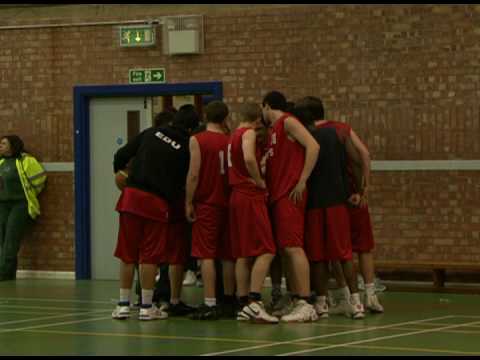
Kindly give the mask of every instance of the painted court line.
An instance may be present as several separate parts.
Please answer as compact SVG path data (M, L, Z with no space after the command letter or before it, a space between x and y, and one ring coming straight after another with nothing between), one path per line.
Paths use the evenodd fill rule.
M239 352L244 351L266 348L274 346L282 345L286 345L298 342L303 342L312 340L321 339L338 336L352 334L369 331L378 330L418 323L427 322L434 320L441 320L455 317L451 315L446 316L406 322L387 325L375 327L365 328L328 334L294 340L271 343L272 344L261 345L230 350L212 353L203 354L199 356L213 356L226 354Z
M48 312L42 311L21 311L9 309L7 310L0 310L0 314L4 313L11 314L15 314L34 315L53 315L58 314L58 312L56 313L52 311Z
M23 331L28 330L50 327L65 325L76 324L80 323L97 321L109 319L112 320L111 315L107 316L109 317L89 318L91 319L78 320L66 322L55 323L51 324L47 324L32 326L22 328L8 329L0 329L0 333L15 332Z
M82 308L69 308L61 307L43 306L39 306L19 305L8 305L0 304L0 309L3 308L10 308L31 309L38 309L59 310L75 311L82 310ZM91 310L91 308L89 307L85 307L84 310ZM106 308L104 309L97 309L99 310L106 311L110 309Z
M439 353L455 355L479 355L479 353L471 352L460 351L440 349L419 348L405 347L379 346L365 345L354 345L350 348L370 349L377 350L388 350L401 351L418 352Z
M67 317L84 315L89 314L93 314L107 311L105 310L101 310L103 311L91 311L75 313L66 314L51 316L46 316L34 318L25 319L21 320L17 320L4 322L0 322L0 326L7 325L22 323L36 321L55 319Z
M129 333L119 333L97 332L66 331L60 330L37 330L33 329L31 330L25 330L25 332L38 333L42 333L62 335L89 336L119 337L146 338L170 340L182 340L216 342L224 342L260 344L268 344L272 343L271 341L263 340L235 339L227 338L192 336L175 336L147 334ZM307 344L310 346L316 346L319 344L315 344Z
M66 300L58 299L36 298L23 298L17 297L19 298L0 298L0 301L14 301L19 300L24 301L28 301L55 302L63 302L84 303L92 303L107 304L111 304L111 301L90 300L74 300L70 299Z
M332 345L324 347L319 347L311 349L304 350L287 353L279 354L275 356L287 356L303 354L323 350L327 350L342 347L346 347L354 345L367 343L377 341L416 335L421 334L439 331L451 329L461 327L467 326L471 324L476 324L480 323L479 321L469 323L465 324L460 324L445 326L441 328L421 330L408 333L404 334L399 334L393 335L374 338L365 340L361 340L347 343L339 344Z
M415 327L404 327L398 326L400 327L393 327L384 330L401 331L409 331L426 330L426 328L421 326L430 326L438 327L445 326L451 324L441 323L422 323ZM314 323L313 325L324 328L336 328L336 327L340 328L359 329L359 326L351 325L343 325L323 323ZM480 334L480 330L454 330L448 331L448 330L443 332L447 333ZM471 328L476 329L480 326L468 326ZM363 330L369 330L369 327L364 327Z

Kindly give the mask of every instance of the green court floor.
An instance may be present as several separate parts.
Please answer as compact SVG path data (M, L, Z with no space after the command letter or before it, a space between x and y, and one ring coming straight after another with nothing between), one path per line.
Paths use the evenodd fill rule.
M480 355L480 295L384 292L378 296L386 309L386 314L376 315L368 314L364 320L351 320L341 316L334 316L314 323L302 324L258 325L228 320L205 322L194 321L184 318L175 318L141 323L134 317L124 321L111 320L111 312L118 294L117 282L109 281L30 280L20 279L16 281L0 282L0 355L234 355L238 356L257 355L463 355ZM198 303L202 296L200 288L186 287L183 298L188 303ZM267 301L269 291L265 291Z

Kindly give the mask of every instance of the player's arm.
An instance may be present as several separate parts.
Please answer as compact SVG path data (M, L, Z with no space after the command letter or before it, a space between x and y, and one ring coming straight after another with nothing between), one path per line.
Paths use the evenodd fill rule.
M363 175L363 183L361 188L362 198L360 206L366 206L367 202L369 183L370 185L370 174L371 164L370 166L371 161L370 154L368 150L353 129L351 129L350 137L351 137L353 143L359 152L362 161Z
M359 191L362 189L364 180L363 181L364 173L363 169L364 165L361 158L360 153L354 145L352 139L348 136L345 141L345 147L347 155L352 161L354 181L356 187Z
M371 161L369 152L365 145L362 142L358 136L354 131L355 130L351 129L350 137L355 147L358 151L359 152L362 164L364 180L364 187L368 187L369 185L370 173L370 163Z
M114 174L121 170L125 170L127 167L130 161L136 154L142 142L145 131L137 135L130 141L122 147L118 149L114 155L113 168L114 166Z
M352 173L353 177L354 187L357 191L349 196L349 202L355 206L359 206L362 198L360 192L363 186L363 164L359 152L354 145L352 140L350 137L346 137L345 142L345 147L347 155L352 161Z
M114 177L115 183L118 189L122 191L127 184L127 179L129 175L132 162L141 144L145 131L143 131L126 144L117 150L114 156L113 166L114 170Z
M134 158L131 158L124 170L120 170L115 173L115 183L118 189L122 191L127 185L127 183L131 167L132 167L132 163Z
M266 188L266 184L262 177L261 177L256 158L256 134L254 129L248 129L242 136L242 149L245 162L245 165L250 176L258 187L262 188Z
M190 159L186 182L186 194L185 211L187 220L191 222L195 221L196 218L193 203L193 198L198 185L199 176L201 164L201 158L200 147L197 140L194 136L190 137L189 145Z
M285 120L285 128L286 132L303 146L305 147L305 163L299 180L297 184L291 192L289 196L295 203L302 200L303 193L305 189L307 181L316 163L320 149L320 145L317 142L304 126L299 122L290 117Z

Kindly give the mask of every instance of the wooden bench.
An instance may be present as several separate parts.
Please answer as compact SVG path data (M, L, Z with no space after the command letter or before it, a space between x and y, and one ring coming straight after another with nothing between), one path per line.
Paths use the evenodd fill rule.
M458 271L480 272L480 263L454 263L440 262L418 261L412 260L414 261L375 261L375 268L377 272L383 270L406 270L410 271L417 270L432 270L433 274L433 289L436 291L445 291L446 270L454 271ZM453 290L457 290L460 288L455 288ZM474 291L478 293L478 290Z

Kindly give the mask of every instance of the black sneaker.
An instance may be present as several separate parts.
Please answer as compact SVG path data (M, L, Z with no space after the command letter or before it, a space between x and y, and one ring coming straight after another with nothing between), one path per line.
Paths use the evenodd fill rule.
M218 306L207 306L206 304L202 304L198 309L189 316L193 320L218 320L220 317L220 310Z
M172 304L170 303L168 307L165 311L171 316L184 316L192 313L197 310L195 309L197 308L187 305L181 301L177 304Z

